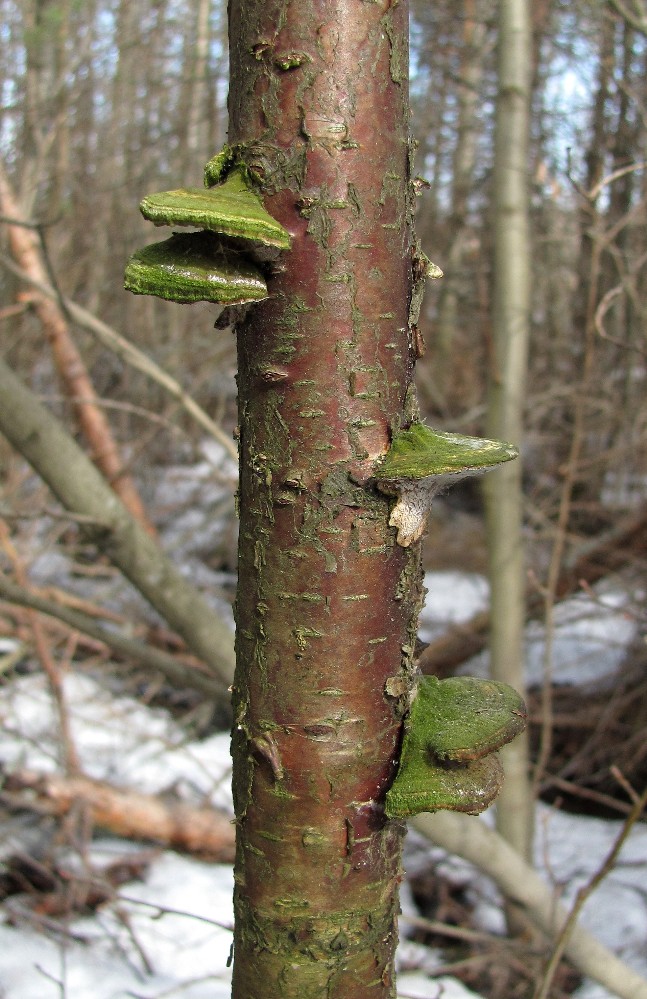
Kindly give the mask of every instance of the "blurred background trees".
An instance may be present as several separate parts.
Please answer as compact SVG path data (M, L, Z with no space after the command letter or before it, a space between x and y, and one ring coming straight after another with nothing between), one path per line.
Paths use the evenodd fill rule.
M645 154L647 105L645 11L610 2L544 2L532 4L532 116L530 142L532 309L525 442L526 527L533 540L550 540L561 497L566 465L570 464L569 540L609 527L616 515L642 500L645 463ZM202 163L225 142L227 69L223 2L68 0L1 0L2 32L0 134L5 169L26 220L40 224L51 276L60 290L146 349L215 415L233 416L233 348L229 336L213 332L210 308L186 310L122 292L123 261L147 236L136 206L145 191L201 183ZM418 140L417 169L430 183L420 193L418 226L424 249L444 268L446 279L427 295L420 326L428 349L417 374L424 411L432 423L466 431L482 429L492 338L494 118L497 88L496 49L498 6L493 0L427 3L414 0L412 22L414 131ZM138 458L169 450L160 427L132 404L170 413L156 388L82 333L80 343L100 395L112 402L110 421ZM8 359L44 387L49 365L37 319L26 306L4 318L3 350ZM25 285L3 267L0 280L3 301L10 304ZM570 454L574 427L578 435L577 454Z
M230 333L213 329L214 309L204 304L188 309L122 291L124 263L133 249L154 238L136 209L145 192L202 183L202 165L226 140L227 53L225 0L0 0L0 148L10 197L0 208L4 221L18 211L39 244L42 262L121 449L126 471L134 472L145 504L150 498L149 468L195 454L204 429L161 385L93 335L62 297L91 313L143 350L200 404L231 440L235 422L235 354ZM591 581L630 554L644 559L647 549L646 281L647 5L644 0L579 0L573 3L544 0L531 4L530 125L527 177L529 191L530 313L529 361L523 418L524 530L530 611L549 612L556 599L583 578ZM494 358L495 124L498 88L497 50L501 5L492 0L412 0L412 127L417 140L418 230L424 249L446 274L427 294L420 319L422 357L416 371L423 415L432 426L478 434L487 429L487 386ZM17 272L6 226L0 226L2 357L60 414L70 419L30 287ZM439 501L424 551L425 567L485 570L487 561L479 487L465 484ZM211 569L234 569L236 550L230 536L203 554ZM7 497L12 467L8 445L0 441ZM591 548L602 553L592 571Z
M113 434L125 475L131 473L144 507L185 575L226 618L236 563L234 502L235 348L230 332L213 328L215 310L206 303L187 308L124 292L124 262L133 250L156 238L136 208L147 192L202 184L202 166L227 140L227 79L226 0L0 0L0 222L24 224L63 325L89 374L82 401L91 384ZM528 5L531 18L528 62L530 123L524 169L528 195L529 351L521 417L526 613L545 622L548 679L555 605L562 597L629 563L643 588L647 543L647 218L647 0L537 0ZM495 432L488 411L488 381L496 374L496 117L501 87L497 58L503 3L495 0L412 0L412 105L419 189L417 230L424 250L446 275L427 291L421 314L417 381L423 417L437 428L474 434ZM112 571L82 539L83 515L65 517L0 436L0 542L0 558L5 575L77 590L73 607L111 622L167 651L165 664L134 650L126 668L128 682L148 699L157 697L157 676L173 676L173 660L182 661L183 678L162 692L170 705L212 725L212 680L199 672L206 658L178 642L119 578L107 596L94 585ZM625 657L635 668L609 690L588 690L585 713L579 688L567 690L557 723L549 681L531 703L535 788L546 795L577 793L579 802L622 814L611 764L642 787L647 759L644 732L645 643L637 640ZM53 346L7 224L0 224L0 356L76 434L82 424L69 387L62 386ZM469 481L438 499L423 550L425 568L488 571L481 487ZM450 631L421 654L422 669L445 674L485 643L490 620L486 610L466 626ZM62 663L100 651L74 634L53 632ZM0 610L0 638L25 627L6 588ZM53 559L36 573L37 555L62 548L75 559L73 574ZM644 609L634 604L627 613L644 626ZM9 535L19 536L20 560L11 549ZM231 658L228 634L216 651ZM167 472L164 491L158 488L160 466ZM200 687L192 700L182 687ZM220 450L204 445L210 433Z

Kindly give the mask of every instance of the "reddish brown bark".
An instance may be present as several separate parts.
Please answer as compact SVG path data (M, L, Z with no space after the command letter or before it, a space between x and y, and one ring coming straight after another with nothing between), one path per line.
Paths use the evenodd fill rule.
M245 144L243 156L264 185L266 207L292 232L293 246L270 275L270 297L238 325L240 442L241 448L239 587L237 602L237 672L235 681L234 794L238 830L235 919L234 999L387 997L395 994L393 971L402 827L385 819L382 800L393 774L406 695L412 681L412 656L420 590L418 551L398 547L388 521L390 501L373 487L370 471L388 447L392 429L411 420L410 390L413 362L408 313L412 278L412 192L408 178L407 3L324 0L289 4L279 0L234 0L230 5L231 68L230 141Z
M51 348L57 372L66 395L69 399L80 427L90 446L93 459L128 510L151 535L155 535L155 529L148 517L133 480L124 467L111 431L82 358L70 334L66 320L57 303L32 289L27 298L38 317ZM48 284L48 278L42 263L37 235L34 230L18 224L8 224L8 231L12 255L20 268L38 282ZM7 218L23 221L21 213L4 171L0 166L0 212Z

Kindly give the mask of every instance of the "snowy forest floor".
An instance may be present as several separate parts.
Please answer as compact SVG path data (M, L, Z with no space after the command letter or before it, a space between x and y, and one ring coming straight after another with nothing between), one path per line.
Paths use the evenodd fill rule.
M229 996L233 874L230 865L213 863L87 829L82 812L59 820L1 797L0 802L0 986L1 999L163 999L224 999ZM86 650L63 674L63 702L70 718L70 737L85 775L118 786L231 813L229 735L215 729L202 698L181 695ZM542 958L531 959L506 939L502 903L495 886L470 865L439 850L413 832L407 837L397 992L404 999L459 999L528 996L528 968L541 972ZM225 512L231 509L235 471L209 443L200 462L165 468L148 500L166 548L222 614L231 617L235 539ZM565 601L559 608L555 638L553 683L583 705L589 697L609 704L635 648L644 649L635 608L643 595L634 580L608 579L593 590ZM0 690L0 766L4 774L27 768L40 773L61 773L62 747L59 710L32 654L7 635L0 651L10 664ZM635 825L616 865L584 907L582 924L647 977L647 826ZM568 905L603 863L623 820L565 811L554 793L552 803L537 806L535 863L560 900ZM38 518L21 526L19 543L33 583L74 591L129 617L155 622L148 607L109 567L70 558L55 519ZM427 572L427 600L419 625L423 641L487 605L487 583L478 573ZM604 999L611 993L565 970L550 996ZM102 886L98 904L73 905L68 890L66 907L51 904L56 886L77 882ZM544 637L540 624L531 624L527 631L529 684L541 685ZM473 941L450 945L424 919L468 926ZM478 675L488 669L485 653L467 665L464 672ZM16 871L25 879L22 892L16 888ZM567 737L559 743L569 753Z

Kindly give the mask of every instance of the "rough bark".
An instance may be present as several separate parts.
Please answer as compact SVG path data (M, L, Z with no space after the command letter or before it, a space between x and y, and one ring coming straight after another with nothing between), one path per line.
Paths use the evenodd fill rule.
M175 569L157 544L133 518L90 461L61 425L0 359L0 430L44 480L66 509L91 518L95 523L83 526L84 535L105 553L151 604L184 639L189 647L227 684L233 672L233 654L230 631L191 584Z
M408 177L408 10L406 2L231 0L230 142L245 143L245 159L263 180L266 207L292 233L293 245L267 282L271 297L238 324L240 446L241 450L239 577L233 747L237 841L233 994L235 999L393 997L402 826L384 819L383 796L393 774L406 695L412 679L412 655L420 594L419 547L399 548L388 522L389 502L369 481L374 463L387 450L392 429L411 419L410 387L413 363L408 311L412 279L412 198Z

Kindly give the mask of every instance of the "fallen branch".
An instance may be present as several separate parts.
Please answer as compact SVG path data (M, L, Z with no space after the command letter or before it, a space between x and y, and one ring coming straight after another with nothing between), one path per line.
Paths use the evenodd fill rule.
M213 861L223 863L234 862L234 828L230 817L211 808L201 808L177 802L164 801L159 797L116 788L106 783L80 776L68 777L41 774L26 770L4 775L0 799L9 806L33 809L38 812L62 817L79 806L87 810L93 824L121 837L149 841Z
M235 832L232 821L215 810L168 803L156 797L116 789L107 784L85 778L67 778L21 771L6 775L0 800L5 799L6 803L64 816L76 802L89 808L94 822L118 835L156 841L191 853L225 862L233 857ZM556 935L569 917L564 907L556 902L552 891L539 876L500 835L473 817L451 812L420 815L411 823L425 838L472 863L495 881L503 893L523 907L531 919L547 934ZM581 973L597 981L622 999L647 999L647 982L595 938L579 926L574 926L565 952Z
M224 693L223 683L204 673L178 662L175 658L140 641L129 637L118 631L106 628L97 623L95 619L81 612L48 600L13 582L0 572L0 598L17 605L26 607L62 621L71 628L103 643L117 653L144 666L161 673L175 686L197 689L215 699L222 698Z
M425 837L446 850L467 860L494 880L504 895L521 906L536 925L551 937L558 935L568 919L566 908L556 901L553 893L540 877L501 836L482 822L458 813L440 812L418 816L410 823ZM582 974L595 980L623 999L647 999L647 982L581 926L574 926L564 952Z
M178 571L156 543L128 512L89 459L54 416L18 378L4 362L0 359L0 430L44 480L66 509L93 518L81 528L85 538L104 552L149 602L184 639L187 645L228 685L232 682L234 662L233 635L228 627L200 594Z

